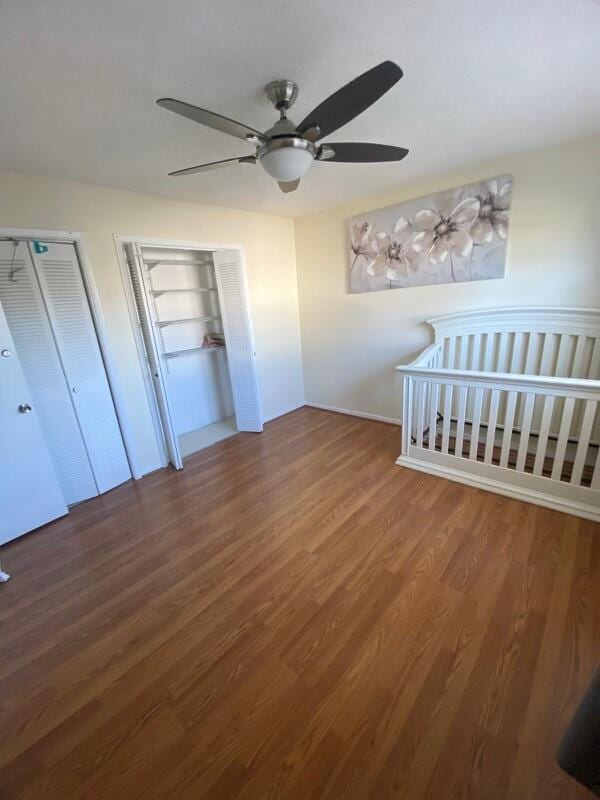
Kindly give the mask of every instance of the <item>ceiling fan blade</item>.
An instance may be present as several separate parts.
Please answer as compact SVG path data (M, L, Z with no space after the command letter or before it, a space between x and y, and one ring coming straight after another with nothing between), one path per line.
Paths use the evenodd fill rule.
M294 181L286 182L278 181L278 184L281 190L285 193L293 192L297 189L300 183L300 179Z
M177 176L194 174L200 172L215 170L236 163L256 164L256 156L248 156L246 157L239 157L212 162L183 169L168 173L171 176Z
M351 163L366 163L400 161L410 152L404 148L388 145L365 143L324 143L319 150L317 159L326 162Z
M172 98L161 98L156 101L157 105L168 110L204 125L244 140L246 140L248 135L260 137L261 141L265 139L262 133L250 127L221 115Z
M359 115L375 102L384 94L402 77L403 72L397 65L390 61L385 61L364 73L333 94L307 115L297 128L300 133L316 126L320 129L319 138L329 135Z

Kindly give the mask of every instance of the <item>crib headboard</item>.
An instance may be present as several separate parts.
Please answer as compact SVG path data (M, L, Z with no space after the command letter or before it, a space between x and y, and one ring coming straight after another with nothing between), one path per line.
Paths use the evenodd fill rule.
M463 312L437 317L428 321L434 330L435 342L443 345L442 366L448 368L564 377L600 379L600 309L537 307L517 307Z

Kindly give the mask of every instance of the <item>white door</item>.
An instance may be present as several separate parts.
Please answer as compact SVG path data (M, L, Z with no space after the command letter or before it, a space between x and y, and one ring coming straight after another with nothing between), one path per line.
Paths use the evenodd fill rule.
M239 251L217 251L213 254L227 353L238 430L260 432L263 427L255 363L255 355L252 328L250 320L247 288Z
M68 511L44 437L38 421L37 411L27 387L4 312L0 303L0 545L48 522L69 512Z
M53 332L98 491L103 493L132 477L88 302L74 244L45 242L29 245Z
M98 490L71 397L71 390L67 383L30 254L27 242L0 241L0 298L26 381L36 409L36 415L46 441L66 503L71 505L97 495Z

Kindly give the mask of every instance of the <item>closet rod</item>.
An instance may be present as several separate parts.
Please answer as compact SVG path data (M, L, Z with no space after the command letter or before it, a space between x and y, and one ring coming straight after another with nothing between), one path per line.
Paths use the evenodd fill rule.
M175 265L185 265L208 266L212 266L212 262L209 260L204 261L198 260L163 259L144 258L144 263L148 265L152 264L154 267L160 264Z
M52 239L40 239L40 237L30 236L31 237L23 236L0 236L0 241L25 242L33 242L37 241L42 242L50 242L53 244L74 244L74 240L61 240L50 238Z
M192 288L170 289L159 289L151 290L150 293L155 296L167 293L180 293L185 292L200 293L212 291L217 291L217 289L212 287L202 287L200 288Z
M190 348L185 348L178 350L165 352L164 355L165 358L172 358L177 357L191 353L203 351L207 352L210 351L217 351L226 349L224 345L219 345L217 346L201 346Z

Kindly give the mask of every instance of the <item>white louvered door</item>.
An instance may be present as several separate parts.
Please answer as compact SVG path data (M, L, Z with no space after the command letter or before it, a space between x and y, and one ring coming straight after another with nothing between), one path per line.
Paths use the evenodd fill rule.
M129 479L131 474L84 286L74 244L44 243L45 253L36 253L32 243L30 249L69 388L91 466L99 492L103 493Z
M247 292L239 251L218 251L213 254L229 367L238 430L260 432L263 428L255 363L255 356Z
M56 474L39 422L38 410L26 383L13 340L0 302L0 545L34 529L68 512Z
M132 286L136 303L138 323L140 332L147 358L150 375L154 388L168 458L171 464L177 469L183 469L183 461L176 433L174 428L172 411L170 406L166 380L164 375L157 345L154 336L151 311L144 286L144 267L142 249L139 245L127 245L126 250Z
M25 378L35 406L36 417L44 435L66 503L71 505L97 495L98 491L60 360L27 244L26 242L0 241L0 298Z

